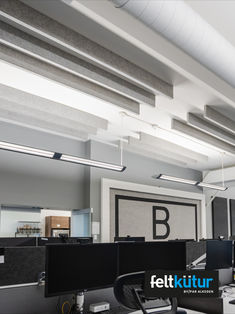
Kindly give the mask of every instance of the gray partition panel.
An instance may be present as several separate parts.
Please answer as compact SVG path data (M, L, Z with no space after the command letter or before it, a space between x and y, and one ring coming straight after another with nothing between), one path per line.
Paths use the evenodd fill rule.
M213 234L213 238L217 238L220 236L224 236L226 240L227 238L228 240L228 216L227 203L227 199L225 198L217 197L213 200L212 205L212 220Z
M7 238L1 237L0 238L0 247L8 247L29 246L36 246L36 237L17 237L13 238L5 237Z
M235 200L231 199L230 200L230 216L231 232L231 236L235 236Z
M189 241L191 242L186 242L186 259L187 265L189 265L200 257L206 253L206 241L199 241L201 242L191 241L193 242Z
M45 247L14 247L10 248L5 248L5 262L2 264L0 264L0 286L4 286L22 284L37 282L38 280L38 274L43 271L45 271Z

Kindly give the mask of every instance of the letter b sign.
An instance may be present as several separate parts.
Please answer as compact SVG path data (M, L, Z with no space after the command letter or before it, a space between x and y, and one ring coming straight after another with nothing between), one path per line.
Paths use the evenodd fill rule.
M170 226L168 223L169 217L170 217L168 209L165 207L153 206L153 239L167 239L170 233ZM160 212L164 212L165 214L165 218L163 219L157 219L157 213L159 213ZM157 234L158 225L160 228L160 226L164 228L165 232L164 234ZM160 229L162 229L161 227Z

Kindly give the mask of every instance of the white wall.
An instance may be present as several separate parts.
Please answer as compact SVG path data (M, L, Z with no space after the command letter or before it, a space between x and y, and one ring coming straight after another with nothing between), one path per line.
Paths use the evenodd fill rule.
M0 207L0 237L15 237L15 233L17 229L18 223L19 221L36 222L36 221L40 222L40 209L22 209L24 208L16 209L18 208L2 209Z
M37 175L32 175L20 173L13 173L9 171L0 171L0 204L5 204L34 206L47 208L76 209L84 208L83 204L84 200L83 194L84 190L84 182L83 177L78 177L77 181L71 180L48 177Z
M35 206L47 208L74 209L84 208L85 196L84 177L85 179L85 167L81 165L70 164L65 162L52 160L38 157L0 150L0 204L9 204ZM69 139L19 126L9 124L0 121L0 133L3 139L10 142L51 150L57 152L66 153L83 157L86 157L86 143Z

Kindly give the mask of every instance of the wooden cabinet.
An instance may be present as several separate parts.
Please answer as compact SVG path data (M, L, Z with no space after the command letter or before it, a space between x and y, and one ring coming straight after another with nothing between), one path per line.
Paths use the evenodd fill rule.
M52 232L52 229L70 229L70 217L56 216L47 216L46 218L45 231L45 235L48 237L50 237Z

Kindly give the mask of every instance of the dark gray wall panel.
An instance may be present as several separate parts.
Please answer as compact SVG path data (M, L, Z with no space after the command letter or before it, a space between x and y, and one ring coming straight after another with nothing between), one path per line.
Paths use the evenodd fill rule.
M231 199L230 200L230 220L231 232L231 236L235 236L235 200Z
M213 200L212 205L212 222L213 234L213 238L218 238L218 236L224 236L227 240L228 236L228 218L227 203L227 199L225 198L217 197Z

